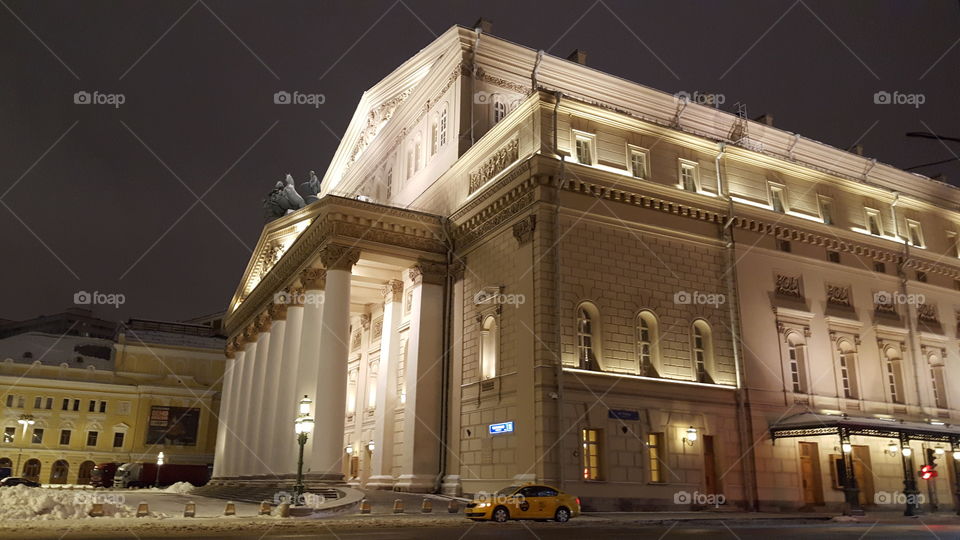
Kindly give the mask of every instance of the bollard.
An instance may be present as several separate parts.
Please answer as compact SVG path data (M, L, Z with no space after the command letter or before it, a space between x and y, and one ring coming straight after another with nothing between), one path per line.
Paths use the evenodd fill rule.
M421 513L431 513L432 511L432 503L429 499L425 498L424 498L422 502L421 509Z
M371 507L369 501L366 499L362 499L360 506L360 513L363 514L370 514L371 512Z
M278 507L278 512L279 516L285 518L290 517L290 504L287 502L282 502Z
M89 517L104 517L104 512L103 503L93 503L92 507L89 513Z
M138 505L136 515L136 517L144 517L149 515L149 507L147 502L142 501Z
M191 518L196 516L196 505L192 500L186 504L183 514L183 517L187 518L187 517Z
M259 515L271 515L271 505L269 501L261 501L259 509Z
M235 505L233 502L227 502L225 508L223 516L233 516L236 514L236 510Z
M393 513L397 514L402 513L404 513L404 504L402 500L403 499L396 499L394 502Z
M451 499L449 502L448 507L448 512L451 513L458 513L459 511L459 503L460 502L455 499Z

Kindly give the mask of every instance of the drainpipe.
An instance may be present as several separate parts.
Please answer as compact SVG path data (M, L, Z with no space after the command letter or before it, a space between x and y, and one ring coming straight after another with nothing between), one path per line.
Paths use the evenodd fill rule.
M471 147L475 144L474 132L474 126L475 124L474 117L476 86L476 74L477 68L476 61L477 51L482 33L482 28L478 25L474 30L476 35L471 52L471 86L470 109L470 135Z
M718 190L727 198L727 220L721 229L721 240L725 240L728 268L726 279L732 348L736 370L737 383L735 392L737 428L741 455L745 456L742 468L742 479L745 496L745 503L747 510L759 511L753 448L753 432L748 393L740 348L741 333L740 328L739 296L736 267L736 249L733 226L735 213L734 203L728 185L724 185L720 167L721 160L725 154L725 144L721 141L715 163Z
M557 407L557 440L555 444L557 449L558 482L560 491L565 491L564 459L565 457L560 427L563 422L564 406L564 388L563 379L561 322L562 318L560 314L561 298L560 288L561 284L561 265L560 258L562 251L558 245L554 257L554 292L555 312L557 319L557 325L555 333L555 348L556 354L555 375L557 383L557 396L555 400ZM565 180L565 161L558 148L558 110L563 94L557 90L554 94L555 104L553 111L553 151L560 161L560 177L555 192L553 229L557 239L561 238L560 231L559 204L559 193Z
M442 376L439 438L441 443L439 451L439 469L434 485L434 493L442 493L442 482L447 473L448 423L450 386L449 382L450 366L452 355L452 315L453 277L450 273L449 269L453 262L453 246L449 245L447 250L446 261L448 269L445 281L442 343L443 357L441 364L441 378ZM442 223L445 235L449 239L453 238L449 219L444 219Z
M536 92L538 88L538 75L541 62L544 54L544 50L538 50L537 55L531 77L532 91Z

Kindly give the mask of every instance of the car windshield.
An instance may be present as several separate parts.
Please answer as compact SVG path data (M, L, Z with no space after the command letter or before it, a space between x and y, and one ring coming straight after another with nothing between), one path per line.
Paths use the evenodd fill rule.
M518 490L519 486L510 486L500 490L495 494L498 496L508 496L514 494Z

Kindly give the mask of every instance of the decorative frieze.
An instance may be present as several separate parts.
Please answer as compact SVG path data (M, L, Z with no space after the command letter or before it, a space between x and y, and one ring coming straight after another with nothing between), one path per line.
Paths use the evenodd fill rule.
M469 178L469 193L473 193L494 176L501 172L508 166L519 158L519 139L513 139L496 152L479 167L476 172L470 173Z
M352 334L351 345L351 350L355 350L359 348L361 344L361 340L362 336L361 332L358 330Z
M887 292L875 292L873 296L874 298L875 312L878 314L883 314L895 316L899 316L896 306L893 300L893 295Z
M372 326L372 339L376 340L377 339L381 338L382 334L383 326L383 317L378 317L373 321Z
M775 292L779 295L798 298L802 299L803 298L801 277L797 276L790 276L777 273L775 285Z
M850 297L850 288L845 286L832 285L828 284L826 287L827 299L828 304L845 307L852 307L852 303Z
M936 305L925 302L917 305L917 316L919 321L928 323L937 324L939 323L937 312Z

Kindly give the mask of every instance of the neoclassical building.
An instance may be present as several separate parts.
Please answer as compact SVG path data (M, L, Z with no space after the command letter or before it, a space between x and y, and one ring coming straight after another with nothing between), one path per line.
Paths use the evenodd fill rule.
M230 337L214 474L219 483L289 484L298 464L294 423L300 398L309 397L317 423L304 452L307 483L346 482L366 488L470 494L528 480L550 482L581 497L587 509L684 508L722 504L751 508L868 508L903 489L904 470L910 477L928 448L939 457L940 476L919 486L952 505L952 450L960 431L950 425L956 413L960 265L955 188L753 120L717 110L588 68L582 51L561 59L493 37L485 21L474 29L454 26L365 93L323 178L320 200L267 224L228 309L225 325Z

